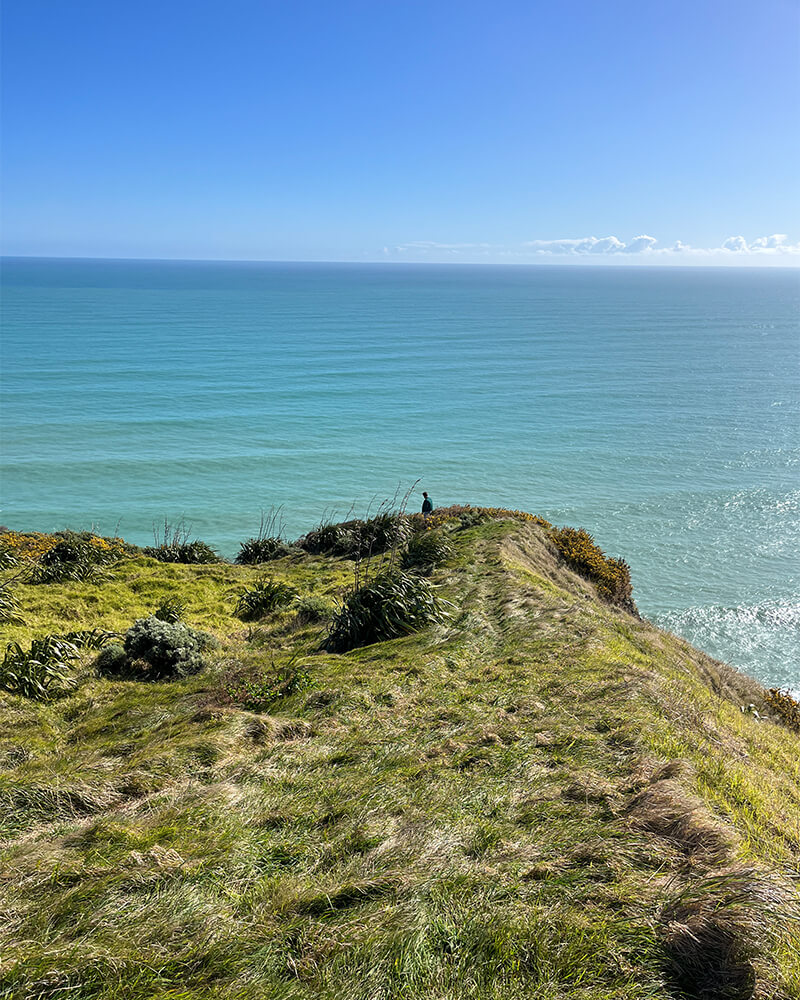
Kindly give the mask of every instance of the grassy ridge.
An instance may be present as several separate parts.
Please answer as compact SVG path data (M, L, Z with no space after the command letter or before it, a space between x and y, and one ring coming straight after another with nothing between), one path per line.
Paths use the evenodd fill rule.
M0 749L3 856L0 943L0 995L17 998L314 998L638 998L800 995L800 936L790 914L786 876L800 864L800 736L740 710L742 705L766 706L759 686L608 602L557 553L544 525L529 520L494 518L449 533L451 558L429 578L455 606L448 621L418 633L338 655L319 651L320 631L289 608L248 627L232 616L236 590L258 578L258 569L224 564L186 566L133 557L115 565L112 580L17 588L27 625L6 628L11 640L86 626L121 631L167 598L179 598L192 625L213 632L221 642L202 673L169 684L100 680L85 654L77 693L46 705L3 694ZM282 698L266 712L244 711L226 694L231 671L264 669L295 656L307 669L314 686ZM349 560L296 554L270 564L270 573L301 593L332 601L353 579Z

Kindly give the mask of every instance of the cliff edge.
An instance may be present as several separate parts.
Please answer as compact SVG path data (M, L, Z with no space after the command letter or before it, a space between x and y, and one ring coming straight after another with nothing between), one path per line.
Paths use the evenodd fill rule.
M800 864L800 734L782 721L760 685L638 617L632 598L572 558L545 521L515 512L466 513L461 509L426 523L414 518L382 553L368 548L358 562L323 545L290 546L263 565L170 563L121 548L103 575L52 582L14 581L20 620L5 625L6 639L24 652L38 636L97 633L81 641L48 696L0 692L0 799L2 810L0 996L11 998L353 998L605 1000L800 997L800 928L794 883ZM389 639L331 652L330 623L355 585L363 589L388 576L422 580L412 596L421 619ZM157 673L123 636L133 623L168 607L197 643L174 670ZM259 589L285 589L271 608L245 596Z

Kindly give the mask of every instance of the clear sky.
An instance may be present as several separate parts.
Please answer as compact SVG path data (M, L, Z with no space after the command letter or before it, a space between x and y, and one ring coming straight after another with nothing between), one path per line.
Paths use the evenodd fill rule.
M800 263L800 59L800 0L218 0L4 0L3 253L17 255L322 260L607 261Z

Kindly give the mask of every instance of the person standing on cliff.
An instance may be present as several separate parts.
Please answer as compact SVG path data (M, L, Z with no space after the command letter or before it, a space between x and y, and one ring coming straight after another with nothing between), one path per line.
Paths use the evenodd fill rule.
M433 510L433 503L429 497L427 492L423 491L422 513L426 519L429 517Z

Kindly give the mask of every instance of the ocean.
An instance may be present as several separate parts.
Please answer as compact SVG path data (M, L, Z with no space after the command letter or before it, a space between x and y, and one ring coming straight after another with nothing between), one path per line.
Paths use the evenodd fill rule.
M2 523L17 530L94 529L151 544L154 523L184 519L192 532L232 558L240 541L258 532L260 512L280 505L288 534L297 536L327 517L361 516L417 483L410 506L418 508L424 487L439 507L456 502L526 509L559 524L586 527L608 554L625 557L631 567L636 601L643 615L771 685L800 689L800 374L798 329L800 272L786 269L565 266L502 267L17 259L2 262Z

